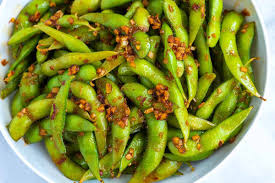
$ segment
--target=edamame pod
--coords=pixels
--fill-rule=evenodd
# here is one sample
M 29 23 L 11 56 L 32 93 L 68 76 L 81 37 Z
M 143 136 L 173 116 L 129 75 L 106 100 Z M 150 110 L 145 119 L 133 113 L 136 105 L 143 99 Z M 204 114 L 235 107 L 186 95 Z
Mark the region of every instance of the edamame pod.
M 97 10 L 100 6 L 100 0 L 74 0 L 74 2 L 72 4 L 71 10 L 71 14 L 74 14 L 83 15 L 89 12 L 91 12 Z
M 225 59 L 225 61 L 229 69 L 234 77 L 253 95 L 257 97 L 262 98 L 258 92 L 253 82 L 248 73 L 246 68 L 243 64 L 238 53 L 236 39 L 236 35 L 243 21 L 243 16 L 233 11 L 226 14 L 226 15 L 223 20 L 222 27 L 220 42 L 220 45 L 222 49 Z

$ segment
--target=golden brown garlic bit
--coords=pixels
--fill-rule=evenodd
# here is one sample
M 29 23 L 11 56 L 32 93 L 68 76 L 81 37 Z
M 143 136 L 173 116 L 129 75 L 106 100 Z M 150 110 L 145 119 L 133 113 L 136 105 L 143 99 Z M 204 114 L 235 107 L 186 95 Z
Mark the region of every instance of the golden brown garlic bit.
M 29 17 L 29 21 L 35 23 L 33 22 L 38 22 L 40 18 L 41 15 L 40 12 L 37 11 L 34 13 L 35 14 Z
M 58 11 L 54 14 L 54 15 L 50 17 L 51 18 L 45 21 L 45 25 L 51 26 L 55 26 L 58 30 L 60 29 L 60 25 L 58 25 L 57 21 L 59 21 L 57 20 L 63 16 L 63 12 L 60 10 Z
M 96 72 L 99 77 L 101 77 L 105 75 L 106 71 L 104 68 L 98 67 L 100 68 L 97 68 Z
M 169 101 L 169 97 L 170 95 L 168 89 L 168 87 L 161 84 L 157 84 L 159 85 L 156 85 L 155 89 L 152 89 L 148 90 L 148 91 L 149 94 L 153 94 L 154 98 L 152 102 L 154 106 L 144 111 L 145 114 L 150 114 L 148 113 L 154 112 L 154 114 L 157 120 L 165 120 L 168 116 L 168 114 L 173 112 L 173 106 L 172 102 Z M 146 99 L 145 97 L 145 99 L 141 97 L 136 99 L 140 100 L 138 101 L 143 101 L 143 103 Z
M 183 139 L 182 139 L 178 137 L 173 137 L 172 140 L 173 143 L 180 153 L 183 153 L 181 154 L 185 153 L 184 143 L 182 142 L 184 142 Z
M 78 65 L 72 65 L 68 70 L 68 74 L 70 75 L 74 75 L 79 72 L 80 69 Z
M 170 47 L 173 51 L 178 61 L 179 60 L 184 60 L 190 53 L 191 55 L 191 48 L 187 47 L 185 43 L 184 42 L 180 42 L 180 39 L 177 37 L 175 37 L 171 35 L 168 38 L 168 43 Z
M 158 13 L 156 16 L 151 15 L 148 19 L 149 24 L 153 25 L 152 26 L 152 29 L 156 30 L 154 29 L 160 29 L 161 28 L 161 24 L 162 24 L 159 18 L 159 17 Z
M 5 59 L 2 59 L 1 62 L 2 66 L 6 66 L 8 63 L 9 62 Z
M 27 108 L 23 108 L 17 115 L 17 117 L 21 118 L 22 117 L 26 114 L 28 114 L 28 109 Z
M 132 148 L 131 147 L 125 157 L 127 160 L 131 160 L 133 158 L 134 154 L 134 149 Z
M 4 83 L 5 81 L 6 83 L 10 80 L 8 79 L 15 74 L 14 70 L 10 71 L 7 75 L 8 76 L 4 79 Z
M 88 112 L 92 111 L 91 110 L 91 105 L 84 99 L 79 99 L 75 97 L 72 97 L 72 101 L 82 109 Z

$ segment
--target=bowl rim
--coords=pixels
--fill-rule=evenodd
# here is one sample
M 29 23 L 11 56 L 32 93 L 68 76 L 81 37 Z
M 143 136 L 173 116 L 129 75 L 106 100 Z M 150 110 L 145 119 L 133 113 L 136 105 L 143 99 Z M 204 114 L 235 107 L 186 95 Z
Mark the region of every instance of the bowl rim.
M 269 37 L 267 32 L 266 25 L 265 25 L 262 13 L 258 7 L 257 6 L 256 0 L 250 0 L 257 15 L 260 23 L 259 26 L 261 26 L 263 32 L 263 36 L 264 42 L 266 48 L 265 52 L 266 58 L 266 79 L 265 84 L 263 90 L 264 91 L 263 96 L 267 96 L 268 92 L 267 88 L 271 88 L 268 86 L 271 84 L 270 77 L 271 79 L 270 72 L 270 67 L 268 67 L 272 64 L 270 63 L 271 57 L 270 46 L 270 42 L 268 38 Z M 19 158 L 26 165 L 34 172 L 40 177 L 45 180 L 45 181 L 54 183 L 52 179 L 48 177 L 42 172 L 40 171 L 29 162 L 26 160 L 24 156 L 20 154 L 16 147 L 13 143 L 12 139 L 4 133 L 3 134 L 4 129 L 0 126 L 0 130 L 5 140 L 11 148 Z M 195 182 L 201 182 L 206 181 L 207 177 L 208 177 L 214 173 L 216 169 L 221 166 L 221 164 L 228 160 L 240 147 L 239 143 L 244 141 L 245 138 L 247 138 L 248 134 L 255 125 L 251 125 L 247 131 L 243 136 L 236 146 L 233 148 L 229 154 L 225 156 L 223 160 L 217 163 L 215 167 L 213 167 L 210 171 L 206 173 Z M 258 110 L 258 113 L 252 121 L 251 124 L 254 124 L 259 119 L 263 112 L 262 107 L 263 109 L 263 103 L 261 103 Z M 0 5 L 0 11 L 4 8 L 8 0 L 2 0 L 2 2 Z

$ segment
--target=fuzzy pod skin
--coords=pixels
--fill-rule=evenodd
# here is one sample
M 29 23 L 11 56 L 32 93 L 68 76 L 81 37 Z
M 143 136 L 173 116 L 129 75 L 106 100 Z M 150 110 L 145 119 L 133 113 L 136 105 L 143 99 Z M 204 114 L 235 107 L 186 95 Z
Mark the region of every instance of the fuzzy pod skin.
M 133 17 L 133 19 L 135 22 L 136 26 L 138 26 L 140 30 L 142 30 L 144 32 L 148 32 L 150 27 L 150 25 L 148 19 L 150 15 L 148 11 L 144 8 L 142 7 L 138 7 L 140 8 L 137 8 Z
M 46 138 L 45 141 L 46 148 L 52 160 L 63 174 L 63 175 L 72 180 L 79 181 L 84 174 L 85 172 L 85 170 L 79 166 L 67 157 L 66 155 L 62 154 L 57 150 L 53 141 L 51 138 Z
M 129 19 L 131 19 L 134 15 L 137 9 L 141 7 L 142 8 L 144 8 L 144 6 L 142 2 L 138 0 L 137 0 L 133 2 L 129 8 L 127 12 L 124 16 Z
M 145 135 L 142 133 L 137 133 L 133 138 L 132 140 L 125 151 L 123 156 L 120 162 L 119 167 L 119 173 L 118 178 L 122 172 L 135 160 L 140 156 L 144 149 L 146 140 L 145 139 Z
M 144 58 L 148 61 L 152 63 L 156 63 L 155 62 L 157 58 L 157 54 L 160 46 L 160 42 L 161 40 L 160 36 L 151 36 L 150 39 L 150 49 L 146 57 Z
M 159 5 L 163 4 L 163 0 L 150 0 L 148 5 L 147 10 L 148 10 L 150 14 L 155 16 L 158 15 L 160 17 L 162 17 L 163 11 L 163 7 Z
M 244 68 L 244 66 L 238 52 L 236 40 L 236 35 L 240 27 L 243 22 L 244 18 L 243 16 L 233 11 L 226 14 L 226 15 L 223 20 L 222 27 L 220 42 L 220 45 L 223 52 L 226 64 L 234 77 L 253 95 L 257 97 L 262 98 L 258 92 L 248 72 L 242 72 Z
M 90 22 L 98 23 L 103 25 L 114 30 L 115 29 L 119 28 L 122 26 L 129 26 L 129 19 L 125 17 L 122 15 L 114 13 L 89 13 L 79 18 L 87 20 Z
M 160 163 L 164 154 L 165 149 L 167 140 L 167 132 L 168 128 L 167 126 L 167 122 L 162 120 L 156 120 L 154 116 L 150 114 L 146 116 L 148 128 L 147 129 L 148 141 L 143 158 L 139 164 L 133 176 L 130 180 L 129 183 L 138 183 L 143 181 L 145 177 L 149 175 Z
M 66 148 L 63 139 L 63 131 L 65 126 L 66 114 L 66 109 L 67 101 L 69 93 L 70 85 L 73 78 L 74 77 L 72 77 L 65 81 L 65 82 L 60 88 L 54 101 L 51 108 L 50 119 L 51 119 L 51 123 L 52 137 L 55 145 L 58 150 L 61 154 L 65 154 L 66 152 Z
M 207 73 L 213 73 L 213 67 L 212 63 L 209 49 L 205 35 L 205 33 L 203 27 L 201 26 L 199 30 L 194 43 L 196 47 L 196 52 L 197 50 L 199 65 L 200 63 L 199 72 L 200 76 L 201 76 Z
M 11 111 L 12 117 L 15 117 L 16 114 L 21 111 L 24 107 L 24 103 L 21 97 L 19 92 L 17 91 L 12 100 L 11 105 Z
M 164 158 L 157 168 L 149 175 L 146 177 L 144 182 L 149 183 L 163 180 L 174 175 L 180 168 L 183 163 L 183 162 L 174 161 Z
M 214 73 L 207 73 L 200 77 L 200 78 L 198 82 L 198 89 L 196 95 L 196 97 L 194 99 L 195 103 L 194 106 L 196 110 L 197 108 L 202 102 L 207 94 L 208 90 L 210 89 L 211 85 L 215 79 L 216 78 L 216 74 Z
M 131 0 L 101 0 L 101 8 L 102 10 L 107 9 L 108 9 L 120 6 L 127 3 L 133 1 Z
M 51 107 L 54 101 L 53 99 L 45 99 L 34 102 L 26 107 L 27 114 L 23 113 L 23 115 L 17 114 L 11 121 L 9 125 L 9 132 L 12 138 L 16 141 L 17 141 L 22 137 L 23 137 L 33 122 L 37 121 L 50 115 L 51 109 Z M 89 115 L 77 106 L 71 101 L 67 99 L 67 112 L 70 113 L 75 113 L 79 114 L 82 118 L 89 119 Z
M 99 61 L 105 58 L 116 55 L 117 53 L 118 52 L 108 51 L 101 51 L 103 52 L 83 53 L 69 53 L 61 57 L 54 59 L 49 60 L 43 63 L 41 66 L 42 73 L 48 76 L 52 76 L 56 74 L 57 74 L 58 70 L 65 69 L 66 69 L 73 65 L 76 65 L 93 64 L 97 65 L 97 61 Z
M 130 123 L 128 117 L 126 113 L 128 107 L 124 100 L 124 97 L 118 86 L 110 80 L 106 78 L 101 78 L 97 80 L 96 81 L 96 85 L 100 90 L 107 100 L 109 104 L 113 107 L 115 107 L 115 111 L 114 116 L 112 120 L 112 124 L 111 128 L 112 134 L 112 138 L 111 142 L 112 148 L 112 154 L 113 158 L 112 167 L 113 168 L 118 164 L 122 157 L 128 141 L 130 134 Z M 125 124 L 123 126 L 118 123 L 118 122 L 122 121 L 123 117 L 126 120 L 122 122 Z
M 207 39 L 207 43 L 211 48 L 215 47 L 219 40 L 221 31 L 222 9 L 223 11 L 223 0 L 209 0 L 209 20 L 206 31 Z
M 216 106 L 220 103 L 225 100 L 228 95 L 236 85 L 237 84 L 234 78 L 223 83 L 217 88 L 213 91 L 211 95 L 201 107 L 197 110 L 196 115 L 197 117 L 205 119 L 208 119 L 214 110 Z
M 191 0 L 189 1 L 190 5 L 190 9 L 189 22 L 189 45 L 192 45 L 196 38 L 198 32 L 205 19 L 205 0 Z
M 176 36 L 181 39 L 180 40 L 180 41 L 186 43 L 187 45 L 189 41 L 188 38 L 188 33 L 186 29 L 184 28 L 182 23 L 183 23 L 181 12 L 181 11 L 177 5 L 173 0 L 164 0 L 163 5 L 164 12 L 165 16 L 168 20 L 168 21 L 171 25 L 174 31 Z
M 188 118 L 187 120 L 190 126 L 190 130 L 207 130 L 212 128 L 215 127 L 215 126 L 216 125 L 211 122 L 201 118 L 195 116 L 190 114 L 188 114 Z M 180 127 L 176 117 L 174 115 L 170 115 L 169 117 L 168 115 L 167 121 L 169 125 L 180 129 Z
M 107 136 L 107 130 L 108 126 L 107 121 L 105 115 L 105 111 L 101 112 L 97 110 L 100 106 L 101 104 L 99 100 L 97 99 L 95 90 L 89 85 L 82 82 L 77 81 L 73 81 L 71 85 L 71 89 L 74 96 L 84 99 L 91 105 L 91 109 L 90 113 L 96 115 L 96 125 L 97 129 L 95 133 L 97 144 L 99 155 L 102 156 L 106 153 L 107 149 L 107 144 L 106 140 Z
M 251 53 L 251 49 L 255 34 L 255 22 L 250 22 L 243 25 L 237 35 L 237 45 L 239 54 L 242 61 L 245 66 L 247 67 L 249 75 L 253 82 L 254 82 L 255 79 L 254 78 L 252 65 L 251 64 L 247 64 L 251 58 L 250 53 Z
M 138 31 L 133 34 L 133 41 L 132 39 L 131 44 L 139 58 L 141 58 L 141 59 L 146 57 L 150 50 L 150 40 L 149 36 L 145 33 L 141 31 Z
M 97 10 L 100 6 L 100 0 L 74 0 L 72 4 L 71 10 L 71 14 L 75 14 L 82 15 L 89 13 L 87 12 L 92 12 Z
M 70 51 L 75 52 L 85 53 L 89 53 L 91 52 L 87 45 L 80 40 L 79 40 L 71 35 L 65 33 L 57 30 L 48 26 L 47 26 L 43 24 L 38 24 L 34 26 L 39 29 L 51 37 L 52 37 L 59 42 L 67 47 Z
M 215 124 L 217 124 L 221 122 L 230 116 L 231 116 L 235 109 L 236 109 L 239 97 L 241 91 L 240 84 L 237 84 L 233 89 L 228 95 L 224 101 L 219 105 L 215 111 L 212 122 Z
M 198 156 L 200 160 L 203 159 L 199 156 L 203 156 L 205 159 L 205 153 L 208 154 L 206 153 L 212 154 L 210 152 L 218 148 L 224 144 L 230 137 L 234 131 L 240 127 L 250 113 L 253 108 L 254 107 L 251 107 L 247 109 L 233 115 L 222 122 L 214 128 L 205 132 L 205 133 L 200 136 L 200 146 L 199 150 L 197 147 L 197 143 L 193 140 L 189 140 L 187 143 L 187 147 L 186 152 L 182 153 L 180 153 L 173 143 L 174 142 L 168 142 L 168 147 L 172 154 L 182 157 L 184 161 L 194 161 L 194 159 L 192 160 L 188 160 L 189 158 L 191 159 Z
M 84 135 L 78 135 L 77 139 L 79 144 L 81 154 L 82 154 L 89 167 L 89 168 L 95 177 L 101 182 L 102 182 L 99 171 L 99 159 L 98 154 L 95 137 L 94 138 L 93 132 L 85 132 Z

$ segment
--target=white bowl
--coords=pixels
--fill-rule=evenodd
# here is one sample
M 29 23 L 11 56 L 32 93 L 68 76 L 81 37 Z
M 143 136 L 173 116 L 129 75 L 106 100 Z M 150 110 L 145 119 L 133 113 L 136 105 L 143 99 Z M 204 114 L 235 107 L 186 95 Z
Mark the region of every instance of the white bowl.
M 11 96 L 5 100 L 0 100 L 0 108 L 1 112 L 0 121 L 0 129 L 4 137 L 10 146 L 26 165 L 27 165 L 36 173 L 48 182 L 72 182 L 62 175 L 55 166 L 48 155 L 43 143 L 35 144 L 26 146 L 22 140 L 15 142 L 11 139 L 6 127 L 11 119 L 10 112 L 10 108 Z M 267 40 L 262 18 L 253 0 L 224 0 L 225 9 L 233 9 L 240 11 L 246 7 L 251 12 L 251 16 L 246 19 L 249 21 L 255 21 L 257 28 L 256 38 L 253 47 L 252 56 L 256 56 L 261 58 L 261 60 L 254 63 L 254 72 L 256 80 L 256 85 L 261 95 L 264 94 L 268 79 L 268 68 L 270 64 Z M 254 107 L 253 111 L 246 122 L 243 129 L 233 144 L 228 144 L 224 146 L 207 159 L 199 162 L 193 163 L 193 166 L 197 169 L 193 173 L 187 166 L 183 166 L 184 176 L 175 177 L 168 179 L 162 182 L 172 182 L 176 183 L 183 182 L 187 183 L 197 181 L 207 174 L 219 165 L 236 147 L 253 124 L 258 121 L 260 113 L 260 108 L 262 104 L 261 100 L 253 98 L 252 103 Z M 10 61 L 12 57 L 9 57 L 7 43 L 11 33 L 12 25 L 8 22 L 11 18 L 16 16 L 22 8 L 30 0 L 3 0 L 2 4 L 0 7 L 0 30 L 1 34 L 0 39 L 0 53 L 1 59 L 6 58 Z M 9 66 L 4 67 L 0 67 L 0 89 L 4 88 L 2 80 Z M 119 179 L 106 180 L 106 182 L 111 182 L 116 183 L 125 182 L 130 178 L 126 176 Z

